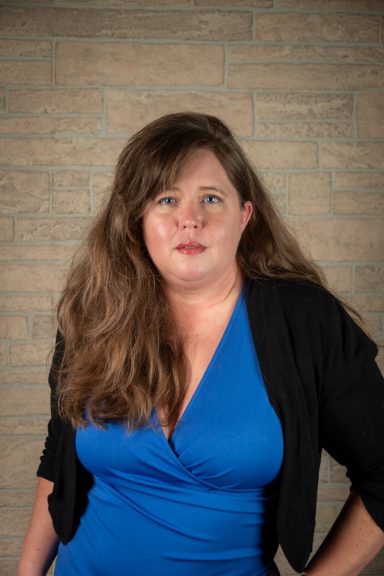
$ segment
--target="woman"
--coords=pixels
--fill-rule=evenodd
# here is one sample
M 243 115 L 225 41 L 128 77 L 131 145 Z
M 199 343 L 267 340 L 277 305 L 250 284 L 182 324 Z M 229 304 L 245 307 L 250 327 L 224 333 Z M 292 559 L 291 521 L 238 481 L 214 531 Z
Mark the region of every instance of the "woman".
M 35 503 L 17 575 L 44 575 L 57 551 L 56 576 L 83 574 L 148 576 L 181 575 L 265 576 L 277 572 L 273 560 L 279 542 L 294 570 L 313 576 L 350 576 L 358 574 L 384 544 L 384 386 L 374 360 L 378 349 L 325 288 L 320 272 L 305 257 L 278 217 L 251 166 L 226 126 L 213 116 L 182 112 L 157 119 L 132 137 L 119 157 L 112 194 L 76 257 L 58 308 L 59 330 L 51 372 L 52 416 L 40 467 Z M 351 496 L 321 549 L 306 567 L 312 544 L 321 447 L 347 467 L 352 484 Z

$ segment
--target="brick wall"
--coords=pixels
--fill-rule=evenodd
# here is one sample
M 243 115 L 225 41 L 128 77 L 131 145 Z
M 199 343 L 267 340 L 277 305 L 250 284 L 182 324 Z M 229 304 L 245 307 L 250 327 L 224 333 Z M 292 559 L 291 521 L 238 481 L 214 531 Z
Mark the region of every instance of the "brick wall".
M 376 340 L 383 341 L 383 312 L 384 108 L 384 6 L 381 0 L 160 0 L 152 3 L 145 0 L 28 0 L 0 2 L 0 206 L 0 259 L 1 281 L 0 304 L 0 414 L 0 574 L 12 575 L 30 510 L 36 466 L 48 418 L 47 357 L 55 330 L 54 308 L 73 246 L 92 217 L 109 185 L 115 160 L 127 137 L 149 120 L 167 112 L 189 109 L 217 114 L 230 124 L 260 171 L 277 204 L 314 258 L 324 266 L 331 286 L 362 311 Z M 343 469 L 325 457 L 322 465 L 316 543 L 320 541 L 334 519 L 348 491 Z M 364 574 L 384 574 L 383 555 L 373 562 Z M 292 574 L 283 558 L 279 558 L 285 574 Z

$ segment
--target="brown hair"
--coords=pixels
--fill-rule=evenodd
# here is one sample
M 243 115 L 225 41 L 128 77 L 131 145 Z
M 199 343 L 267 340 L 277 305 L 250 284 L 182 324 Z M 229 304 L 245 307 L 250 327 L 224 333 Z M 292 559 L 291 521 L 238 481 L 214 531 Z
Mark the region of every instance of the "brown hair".
M 173 184 L 184 163 L 196 149 L 207 148 L 214 152 L 226 171 L 242 202 L 249 200 L 253 203 L 253 214 L 243 234 L 238 250 L 238 262 L 245 275 L 309 280 L 318 284 L 324 284 L 323 276 L 316 266 L 307 259 L 277 213 L 249 161 L 225 124 L 213 116 L 195 113 L 181 113 L 164 116 L 147 125 L 129 140 L 118 159 L 112 192 L 108 202 L 95 220 L 86 239 L 75 255 L 58 308 L 59 328 L 65 340 L 65 350 L 59 380 L 58 395 L 61 414 L 69 418 L 75 426 L 83 425 L 85 410 L 91 420 L 97 423 L 112 419 L 123 420 L 133 429 L 148 423 L 153 407 L 166 407 L 170 427 L 176 423 L 184 393 L 184 384 L 187 367 L 182 345 L 163 291 L 162 280 L 147 252 L 143 239 L 141 220 L 145 205 L 155 194 Z

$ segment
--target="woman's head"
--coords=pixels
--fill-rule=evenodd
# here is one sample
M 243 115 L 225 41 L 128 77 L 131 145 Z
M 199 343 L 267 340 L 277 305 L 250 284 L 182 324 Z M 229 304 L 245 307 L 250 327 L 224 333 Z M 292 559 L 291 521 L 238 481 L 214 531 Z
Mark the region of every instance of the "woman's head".
M 146 267 L 147 252 L 143 250 L 142 215 L 149 201 L 160 192 L 171 187 L 185 165 L 197 150 L 205 149 L 213 152 L 226 172 L 229 180 L 238 193 L 240 203 L 251 202 L 256 213 L 252 215 L 239 247 L 239 258 L 241 266 L 248 274 L 253 267 L 249 261 L 250 245 L 255 241 L 258 222 L 262 226 L 263 218 L 258 218 L 259 211 L 270 204 L 261 184 L 244 153 L 226 125 L 220 120 L 212 116 L 192 112 L 166 115 L 152 122 L 143 128 L 130 139 L 120 155 L 117 166 L 113 190 L 106 212 L 108 214 L 109 232 L 112 240 L 115 232 L 123 233 L 130 246 L 131 254 L 135 253 L 135 261 L 142 257 L 142 265 Z M 263 237 L 263 232 L 260 228 L 259 232 Z

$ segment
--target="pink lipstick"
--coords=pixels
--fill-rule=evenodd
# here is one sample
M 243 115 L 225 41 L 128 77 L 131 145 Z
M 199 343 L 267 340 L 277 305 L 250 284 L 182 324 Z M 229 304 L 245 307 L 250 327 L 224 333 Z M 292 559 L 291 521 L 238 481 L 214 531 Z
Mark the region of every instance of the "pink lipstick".
M 206 247 L 196 242 L 191 241 L 191 242 L 184 243 L 180 243 L 176 248 L 178 251 L 184 254 L 189 255 L 194 255 L 199 254 L 205 251 Z

